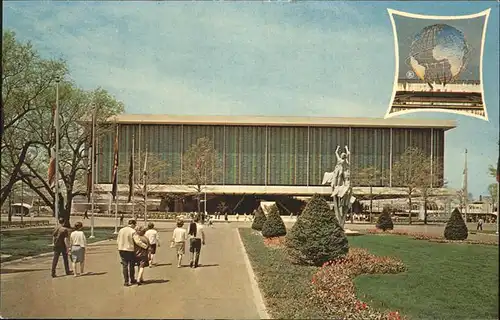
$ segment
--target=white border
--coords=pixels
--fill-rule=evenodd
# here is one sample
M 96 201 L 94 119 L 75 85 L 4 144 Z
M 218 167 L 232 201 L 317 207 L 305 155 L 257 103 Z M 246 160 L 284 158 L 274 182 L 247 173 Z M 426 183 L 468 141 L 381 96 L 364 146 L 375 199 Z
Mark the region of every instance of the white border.
M 393 87 L 393 91 L 388 109 L 384 118 L 385 119 L 405 114 L 421 112 L 435 112 L 459 114 L 477 118 L 488 121 L 488 117 L 486 103 L 484 97 L 483 61 L 484 47 L 488 20 L 491 8 L 485 10 L 481 12 L 474 14 L 458 16 L 442 16 L 424 15 L 409 13 L 388 8 L 387 8 L 390 18 L 393 30 L 395 53 L 395 60 L 396 64 L 394 82 Z M 391 113 L 392 107 L 397 90 L 399 74 L 399 49 L 396 24 L 393 16 L 394 14 L 405 17 L 418 19 L 439 20 L 463 20 L 485 16 L 485 20 L 482 33 L 480 59 L 480 66 L 479 66 L 481 93 L 483 104 L 484 116 L 477 115 L 472 113 L 450 109 L 416 109 L 400 111 Z

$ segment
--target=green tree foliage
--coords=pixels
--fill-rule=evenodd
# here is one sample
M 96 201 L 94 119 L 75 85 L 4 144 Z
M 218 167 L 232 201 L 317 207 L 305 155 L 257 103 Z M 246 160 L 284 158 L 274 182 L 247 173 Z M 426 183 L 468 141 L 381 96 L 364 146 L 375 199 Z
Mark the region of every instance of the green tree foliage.
M 388 206 L 384 206 L 383 210 L 378 219 L 376 224 L 376 228 L 384 231 L 389 230 L 393 230 L 393 222 L 391 218 L 390 213 L 391 208 Z
M 267 238 L 278 237 L 286 235 L 286 228 L 284 223 L 280 215 L 279 208 L 275 205 L 273 205 L 270 210 L 268 214 L 267 218 L 262 227 L 262 235 Z
M 213 141 L 206 137 L 198 139 L 195 144 L 191 145 L 187 151 L 183 155 L 182 183 L 194 191 L 194 194 L 198 201 L 198 212 L 201 212 L 201 206 L 200 201 L 206 186 L 217 180 L 221 167 L 217 150 L 214 147 Z
M 467 239 L 468 235 L 468 229 L 465 223 L 459 210 L 455 208 L 452 213 L 449 220 L 445 226 L 444 235 L 445 239 L 450 240 L 463 240 Z
M 296 263 L 319 266 L 328 261 L 345 256 L 348 252 L 348 241 L 343 229 L 339 224 L 334 214 L 330 209 L 328 203 L 316 193 L 309 201 L 297 221 L 289 232 L 286 237 L 286 250 L 288 254 Z
M 85 179 L 87 155 L 86 146 L 90 139 L 90 130 L 83 120 L 90 118 L 95 109 L 98 122 L 105 122 L 112 116 L 123 112 L 124 106 L 105 90 L 98 88 L 92 91 L 82 90 L 69 80 L 66 65 L 63 61 L 47 60 L 41 59 L 30 44 L 23 44 L 16 41 L 14 32 L 6 31 L 3 39 L 2 102 L 6 119 L 6 125 L 2 143 L 2 172 L 12 172 L 11 179 L 20 179 L 48 206 L 53 207 L 55 197 L 54 190 L 47 183 L 47 173 L 51 148 L 54 144 L 53 110 L 56 104 L 56 85 L 59 89 L 59 138 L 60 142 L 59 157 L 59 172 L 61 188 L 66 201 L 59 214 L 68 221 L 74 196 L 85 194 Z M 9 182 L 5 185 L 2 175 L 2 196 L 0 200 L 3 201 Z M 96 134 L 103 134 L 109 129 L 104 124 Z
M 259 207 L 255 210 L 254 219 L 252 225 L 252 229 L 259 231 L 261 231 L 265 222 L 266 222 L 267 218 L 263 210 L 259 204 Z

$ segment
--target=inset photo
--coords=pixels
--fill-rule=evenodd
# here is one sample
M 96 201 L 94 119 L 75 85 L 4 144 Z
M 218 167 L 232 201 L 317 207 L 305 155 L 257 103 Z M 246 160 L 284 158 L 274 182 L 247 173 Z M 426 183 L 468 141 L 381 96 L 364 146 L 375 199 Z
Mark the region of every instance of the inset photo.
M 482 76 L 483 62 L 483 50 L 488 18 L 490 9 L 472 15 L 462 16 L 431 16 L 414 14 L 388 9 L 393 28 L 395 47 L 395 56 L 396 64 L 394 86 L 391 102 L 387 112 L 385 118 L 416 112 L 444 112 L 460 114 L 488 120 L 486 105 L 484 101 Z

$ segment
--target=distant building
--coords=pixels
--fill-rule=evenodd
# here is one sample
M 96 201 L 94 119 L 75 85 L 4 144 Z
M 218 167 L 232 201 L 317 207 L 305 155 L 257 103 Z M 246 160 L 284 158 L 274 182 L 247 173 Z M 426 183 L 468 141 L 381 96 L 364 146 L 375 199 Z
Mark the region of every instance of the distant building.
M 152 172 L 148 178 L 158 196 L 164 193 L 188 193 L 182 178 L 183 155 L 198 138 L 206 137 L 212 140 L 219 155 L 221 173 L 217 176 L 210 174 L 207 189 L 209 211 L 216 211 L 215 207 L 222 199 L 228 203 L 240 203 L 244 208 L 255 206 L 255 202 L 262 200 L 286 202 L 285 199 L 303 196 L 310 196 L 315 193 L 328 194 L 330 187 L 320 185 L 323 173 L 333 170 L 336 161 L 335 149 L 338 144 L 342 149 L 347 145 L 352 153 L 351 160 L 351 180 L 357 194 L 367 194 L 368 188 L 359 184 L 358 169 L 368 166 L 376 166 L 387 179 L 378 181 L 373 189 L 375 194 L 384 194 L 388 196 L 401 195 L 402 191 L 392 180 L 392 165 L 408 147 L 417 147 L 430 156 L 437 166 L 444 166 L 444 137 L 446 131 L 456 126 L 455 121 L 402 119 L 298 117 L 227 116 L 198 116 L 142 115 L 123 114 L 111 119 L 110 123 L 117 123 L 119 127 L 119 152 L 121 165 L 129 161 L 133 136 L 135 136 L 135 155 L 143 157 L 145 149 L 168 162 L 168 169 L 162 172 Z M 108 193 L 111 189 L 114 131 L 99 141 L 98 174 L 99 191 Z M 178 200 L 170 211 L 185 210 L 186 201 Z M 119 180 L 119 192 L 125 194 L 128 190 L 127 179 Z M 439 188 L 443 179 L 442 174 L 433 180 L 433 186 Z

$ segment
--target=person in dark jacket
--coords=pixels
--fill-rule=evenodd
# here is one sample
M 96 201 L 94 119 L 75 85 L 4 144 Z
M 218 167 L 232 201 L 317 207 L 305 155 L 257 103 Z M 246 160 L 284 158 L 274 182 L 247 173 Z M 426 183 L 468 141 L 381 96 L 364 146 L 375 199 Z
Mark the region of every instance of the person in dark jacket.
M 53 258 L 51 272 L 52 277 L 55 278 L 56 276 L 56 269 L 59 259 L 60 255 L 62 255 L 66 274 L 71 276 L 72 272 L 69 267 L 68 255 L 69 241 L 69 232 L 68 228 L 64 227 L 65 222 L 64 218 L 59 218 L 59 226 L 55 228 L 52 235 L 53 237 Z

